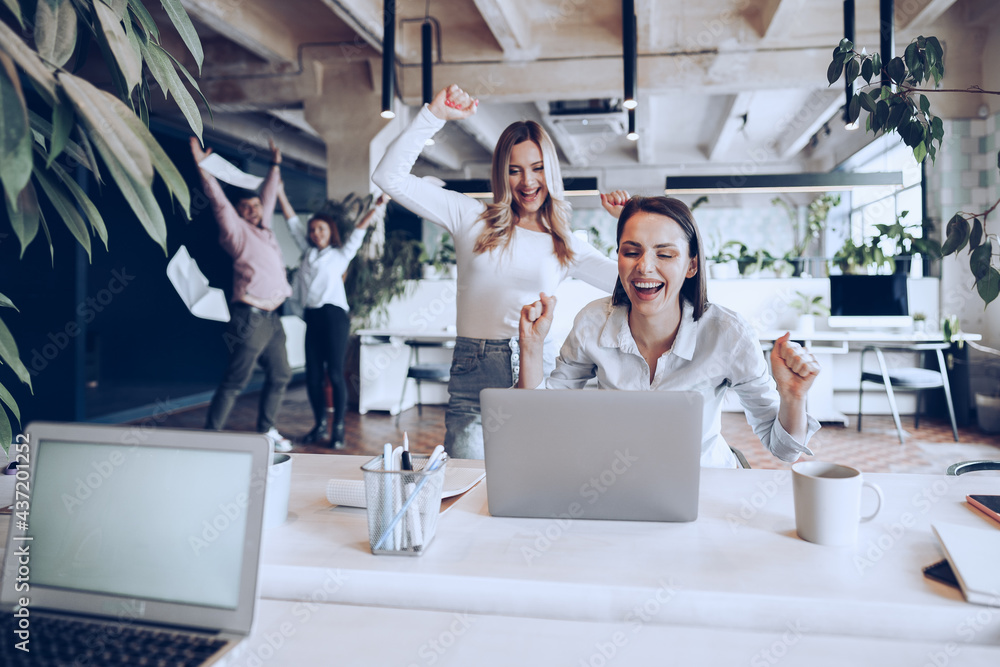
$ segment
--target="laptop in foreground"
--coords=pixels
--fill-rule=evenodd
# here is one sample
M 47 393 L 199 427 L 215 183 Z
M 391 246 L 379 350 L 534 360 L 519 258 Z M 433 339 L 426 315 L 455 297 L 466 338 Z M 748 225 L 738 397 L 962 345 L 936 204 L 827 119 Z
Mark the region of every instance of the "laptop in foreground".
M 140 664 L 140 656 L 155 665 L 164 654 L 171 664 L 212 664 L 250 633 L 257 591 L 265 488 L 271 446 L 263 435 L 97 425 L 34 423 L 11 447 L 11 460 L 20 462 L 14 504 L 7 538 L 0 601 L 5 628 L 1 664 L 86 664 Z
M 691 521 L 697 518 L 702 428 L 702 397 L 698 392 L 486 389 L 481 392 L 488 505 L 492 516 L 657 521 Z

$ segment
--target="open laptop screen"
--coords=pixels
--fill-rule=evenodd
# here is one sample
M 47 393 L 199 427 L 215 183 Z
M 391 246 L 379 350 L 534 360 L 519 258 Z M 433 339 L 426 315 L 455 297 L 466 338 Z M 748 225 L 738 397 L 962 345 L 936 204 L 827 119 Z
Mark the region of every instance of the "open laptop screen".
M 237 607 L 250 487 L 252 455 L 248 452 L 185 450 L 166 447 L 132 447 L 124 445 L 46 441 L 37 446 L 30 530 L 32 539 L 31 583 L 66 589 L 233 609 Z

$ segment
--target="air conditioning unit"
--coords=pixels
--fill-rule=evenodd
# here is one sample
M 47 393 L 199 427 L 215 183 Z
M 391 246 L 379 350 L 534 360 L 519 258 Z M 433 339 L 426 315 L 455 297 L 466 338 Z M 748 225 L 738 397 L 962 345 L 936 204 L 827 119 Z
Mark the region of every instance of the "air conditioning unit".
M 603 98 L 601 99 L 573 100 L 549 102 L 548 109 L 542 111 L 552 127 L 573 137 L 586 138 L 594 136 L 619 136 L 627 131 L 627 116 L 617 98 Z

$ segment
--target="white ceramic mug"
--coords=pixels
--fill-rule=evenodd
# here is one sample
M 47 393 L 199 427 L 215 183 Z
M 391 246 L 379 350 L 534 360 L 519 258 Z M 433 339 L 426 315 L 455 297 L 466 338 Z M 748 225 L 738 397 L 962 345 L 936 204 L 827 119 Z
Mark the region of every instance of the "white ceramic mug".
M 870 521 L 879 513 L 883 500 L 882 491 L 877 485 L 863 481 L 861 472 L 852 467 L 817 461 L 798 462 L 792 466 L 794 502 L 797 534 L 804 540 L 818 544 L 834 546 L 849 545 L 856 542 L 859 523 Z M 860 516 L 861 487 L 867 487 L 873 490 L 877 497 L 877 504 L 873 512 L 866 516 Z

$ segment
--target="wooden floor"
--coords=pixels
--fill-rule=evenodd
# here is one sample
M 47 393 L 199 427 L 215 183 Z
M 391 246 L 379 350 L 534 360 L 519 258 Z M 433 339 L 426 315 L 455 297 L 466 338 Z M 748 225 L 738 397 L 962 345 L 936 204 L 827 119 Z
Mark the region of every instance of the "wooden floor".
M 974 426 L 959 428 L 960 443 L 955 443 L 947 420 L 923 419 L 919 429 L 913 429 L 912 417 L 904 417 L 903 423 L 908 435 L 905 445 L 900 445 L 890 416 L 865 416 L 862 433 L 857 431 L 852 418 L 851 427 L 825 425 L 810 443 L 816 458 L 853 466 L 868 472 L 910 472 L 940 474 L 953 462 L 976 459 L 1000 459 L 1000 436 L 985 434 Z M 346 449 L 334 451 L 325 446 L 305 445 L 298 442 L 314 425 L 303 384 L 289 387 L 279 417 L 277 429 L 294 441 L 294 452 L 374 455 L 381 452 L 383 443 L 400 444 L 405 430 L 413 451 L 426 454 L 444 439 L 444 410 L 442 406 L 425 406 L 421 416 L 415 407 L 404 412 L 397 427 L 395 418 L 384 412 L 370 412 L 364 415 L 349 411 L 346 420 Z M 747 424 L 744 415 L 737 413 L 723 413 L 722 432 L 728 442 L 743 451 L 752 467 L 770 469 L 790 467 L 766 451 Z M 152 425 L 177 428 L 203 428 L 207 404 L 172 413 L 155 415 L 144 420 Z M 240 396 L 226 427 L 232 430 L 253 430 L 256 422 L 258 394 L 250 393 Z

